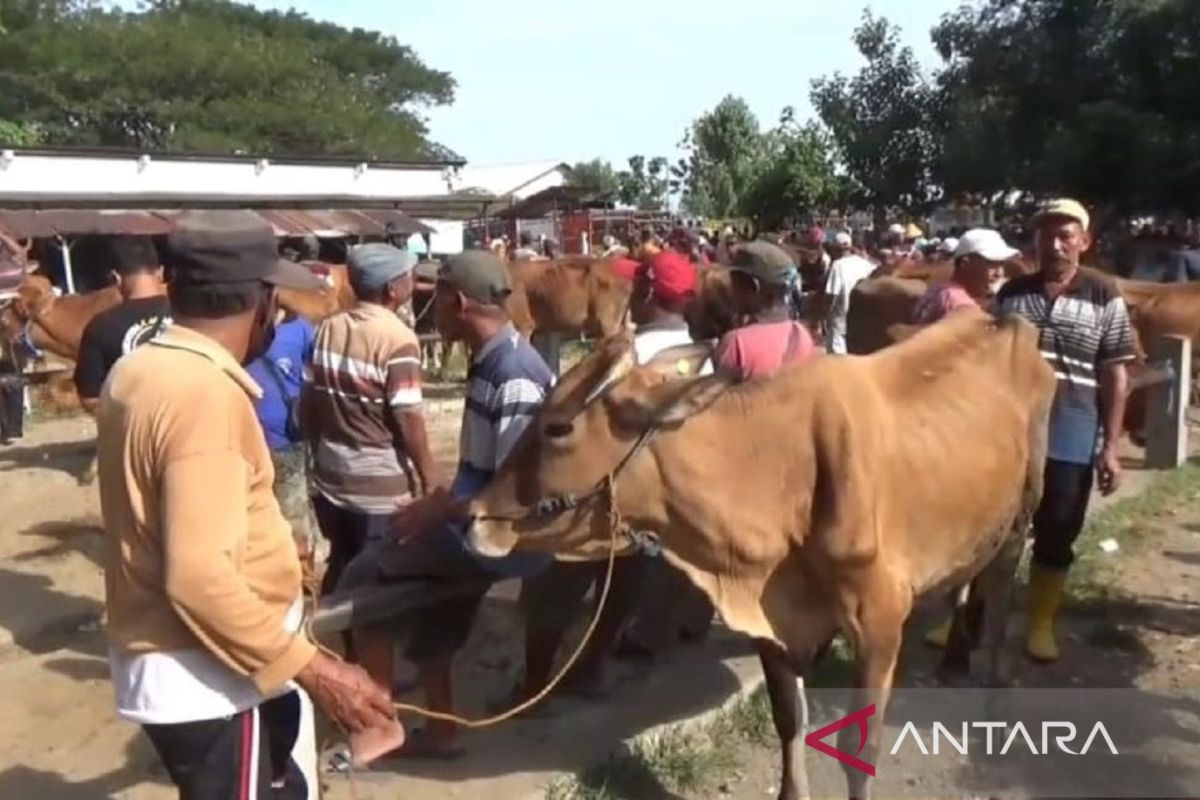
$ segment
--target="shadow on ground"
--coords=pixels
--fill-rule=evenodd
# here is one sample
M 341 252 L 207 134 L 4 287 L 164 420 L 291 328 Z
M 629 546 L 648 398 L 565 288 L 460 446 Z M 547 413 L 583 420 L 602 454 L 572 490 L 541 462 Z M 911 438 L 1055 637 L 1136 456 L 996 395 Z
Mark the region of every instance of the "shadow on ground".
M 164 784 L 169 783 L 151 744 L 144 736 L 139 734 L 131 739 L 126 748 L 124 764 L 115 770 L 89 780 L 73 782 L 58 774 L 19 765 L 0 771 L 0 798 L 20 800 L 117 800 L 130 788 L 150 780 Z
M 508 776 L 520 773 L 570 772 L 620 754 L 626 740 L 656 726 L 684 720 L 718 706 L 743 685 L 729 663 L 739 661 L 739 668 L 758 667 L 748 640 L 723 630 L 714 630 L 705 646 L 681 646 L 656 668 L 622 663 L 618 665 L 618 684 L 606 698 L 586 700 L 558 694 L 547 699 L 534 716 L 520 718 L 464 735 L 465 756 L 454 762 L 383 760 L 372 767 L 372 782 L 388 774 L 443 783 Z M 523 643 L 522 616 L 515 598 L 490 596 L 485 602 L 466 648 L 457 659 L 455 682 L 463 711 L 472 718 L 503 708 L 519 678 Z M 670 793 L 650 793 L 645 797 L 670 798 Z M 421 789 L 404 787 L 418 797 Z M 420 696 L 403 699 L 420 702 Z M 405 724 L 419 725 L 414 718 Z
M 95 453 L 95 442 L 87 441 L 79 442 L 59 442 L 27 446 L 13 446 L 0 448 L 0 472 L 15 471 L 25 469 L 46 469 L 55 470 L 66 474 L 77 480 L 83 475 Z

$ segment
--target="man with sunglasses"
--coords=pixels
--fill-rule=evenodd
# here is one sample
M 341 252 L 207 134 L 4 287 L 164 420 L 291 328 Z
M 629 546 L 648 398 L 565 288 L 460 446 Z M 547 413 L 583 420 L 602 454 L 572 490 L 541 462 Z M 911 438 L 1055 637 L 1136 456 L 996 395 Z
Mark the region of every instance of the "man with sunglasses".
M 1109 495 L 1119 487 L 1121 472 L 1118 450 L 1128 384 L 1126 364 L 1135 358 L 1134 338 L 1125 302 L 1113 283 L 1097 273 L 1080 269 L 1080 257 L 1091 246 L 1088 211 L 1077 201 L 1062 198 L 1045 205 L 1035 218 L 1035 247 L 1040 271 L 1008 281 L 995 300 L 996 314 L 1017 314 L 1030 320 L 1040 331 L 1040 352 L 1055 370 L 1058 385 L 1051 413 L 1043 498 L 1033 520 L 1034 540 L 1027 611 L 1026 651 L 1033 660 L 1050 663 L 1059 657 L 1053 627 L 1073 555 L 1072 546 L 1083 527 L 1094 478 L 1103 494 Z

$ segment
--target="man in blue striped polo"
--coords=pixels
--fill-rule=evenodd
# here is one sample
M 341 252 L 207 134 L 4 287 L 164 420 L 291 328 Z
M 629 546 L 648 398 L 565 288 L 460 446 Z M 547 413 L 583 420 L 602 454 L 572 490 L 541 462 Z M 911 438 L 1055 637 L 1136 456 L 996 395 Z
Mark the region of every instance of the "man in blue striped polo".
M 531 422 L 554 382 L 553 374 L 532 346 L 517 333 L 504 308 L 511 286 L 507 266 L 491 252 L 473 249 L 452 258 L 438 272 L 435 306 L 439 331 L 456 333 L 475 353 L 468 375 L 457 472 L 449 491 L 441 488 L 402 507 L 393 519 L 391 539 L 365 551 L 348 565 L 338 586 L 339 591 L 415 578 L 435 578 L 477 585 L 479 591 L 420 611 L 405 652 L 418 668 L 419 680 L 428 708 L 449 712 L 454 709 L 451 670 L 454 655 L 465 642 L 488 583 L 504 577 L 528 576 L 541 571 L 551 560 L 548 556 L 520 554 L 498 559 L 480 557 L 468 549 L 464 536 L 465 504 L 483 489 Z M 390 692 L 393 678 L 393 628 L 377 625 L 355 631 L 355 651 L 363 666 L 382 688 Z M 410 735 L 398 754 L 416 757 L 448 758 L 459 754 L 456 725 L 432 720 L 424 730 Z

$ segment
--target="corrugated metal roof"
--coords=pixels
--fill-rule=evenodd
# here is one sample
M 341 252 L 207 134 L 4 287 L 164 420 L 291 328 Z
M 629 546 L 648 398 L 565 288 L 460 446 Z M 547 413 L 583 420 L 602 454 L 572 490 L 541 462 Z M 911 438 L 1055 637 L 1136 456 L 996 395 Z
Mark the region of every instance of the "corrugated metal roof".
M 41 238 L 59 235 L 108 235 L 117 234 L 150 235 L 164 234 L 172 230 L 172 223 L 163 216 L 150 211 L 57 209 L 59 210 L 0 210 L 0 229 L 9 235 L 21 238 Z
M 183 210 L 149 211 L 58 209 L 54 210 L 0 210 L 0 231 L 17 238 L 44 238 L 59 235 L 157 235 L 169 233 L 173 227 L 173 218 Z M 277 236 L 297 237 L 313 234 L 323 238 L 339 238 L 349 236 L 383 236 L 390 232 L 400 234 L 432 234 L 432 229 L 401 211 L 393 209 L 354 210 L 350 209 L 315 210 L 305 209 L 254 209 L 254 213 L 270 224 Z

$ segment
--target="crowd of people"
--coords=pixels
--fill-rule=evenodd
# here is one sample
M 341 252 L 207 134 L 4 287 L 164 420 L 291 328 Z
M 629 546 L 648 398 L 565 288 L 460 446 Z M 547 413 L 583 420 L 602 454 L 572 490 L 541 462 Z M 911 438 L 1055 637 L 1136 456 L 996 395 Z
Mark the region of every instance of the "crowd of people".
M 475 553 L 464 538 L 465 509 L 513 450 L 555 384 L 555 375 L 509 321 L 504 304 L 512 288 L 507 262 L 490 249 L 470 249 L 445 261 L 438 271 L 433 310 L 441 328 L 471 346 L 457 466 L 450 476 L 437 464 L 426 426 L 419 341 L 401 313 L 412 296 L 416 257 L 387 242 L 351 247 L 346 268 L 358 303 L 315 325 L 279 311 L 278 289 L 313 289 L 319 280 L 292 260 L 280 259 L 273 234 L 232 211 L 182 214 L 161 255 L 144 240 L 113 240 L 113 268 L 124 301 L 89 324 L 76 373 L 80 396 L 97 419 L 100 490 L 108 550 L 106 589 L 111 670 L 120 716 L 142 725 L 183 797 L 224 798 L 253 783 L 264 797 L 307 797 L 315 755 L 301 734 L 314 703 L 352 735 L 328 767 L 338 770 L 383 754 L 450 759 L 462 753 L 456 724 L 437 720 L 405 733 L 392 711 L 395 641 L 402 636 L 426 706 L 442 713 L 456 710 L 452 666 L 491 584 L 519 577 L 526 632 L 524 674 L 510 698 L 516 703 L 539 692 L 551 678 L 563 637 L 604 575 L 598 566 L 519 554 L 497 559 Z M 1026 650 L 1044 662 L 1058 657 L 1053 624 L 1094 479 L 1105 493 L 1120 483 L 1116 447 L 1133 344 L 1125 303 L 1109 284 L 1077 269 L 1090 240 L 1088 212 L 1075 201 L 1058 201 L 1032 220 L 1038 272 L 1002 283 L 1002 265 L 1019 254 L 998 231 L 977 228 L 934 245 L 954 266 L 951 282 L 930 287 L 912 321 L 927 325 L 963 307 L 983 305 L 1028 319 L 1041 330 L 1042 350 L 1060 380 L 1051 423 L 1045 497 L 1034 521 L 1034 556 Z M 728 267 L 736 326 L 717 342 L 703 371 L 724 370 L 743 380 L 760 380 L 818 356 L 817 340 L 793 311 L 799 268 L 789 250 L 769 240 L 649 231 L 617 261 L 633 284 L 629 309 L 638 361 L 692 340 L 683 312 L 699 290 L 698 262 L 719 261 Z M 661 557 L 641 554 L 619 558 L 608 603 L 566 687 L 590 697 L 610 691 L 612 658 L 651 658 L 684 640 L 702 640 L 714 616 L 711 602 Z M 343 660 L 316 645 L 304 625 L 303 587 L 313 582 L 318 535 L 330 543 L 318 594 L 325 597 L 421 578 L 436 578 L 468 588 L 411 619 L 360 621 L 343 642 Z M 843 354 L 849 292 L 877 268 L 849 231 L 808 231 L 824 253 L 825 351 Z M 888 243 L 896 252 L 918 247 L 919 229 L 900 227 Z M 939 626 L 927 639 L 941 645 L 947 629 Z

